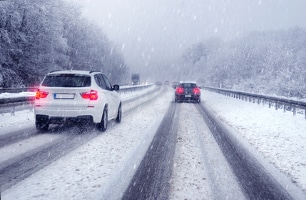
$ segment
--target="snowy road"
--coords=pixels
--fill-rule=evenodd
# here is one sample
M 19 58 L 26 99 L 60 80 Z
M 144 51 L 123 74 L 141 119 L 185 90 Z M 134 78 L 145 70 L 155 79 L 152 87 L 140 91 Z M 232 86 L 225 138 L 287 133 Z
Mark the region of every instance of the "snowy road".
M 36 134 L 31 112 L 25 111 L 19 126 L 13 129 L 18 131 L 12 132 L 2 124 L 0 128 L 0 135 L 1 141 L 6 138 L 7 142 L 0 142 L 0 149 L 1 191 L 2 199 L 127 199 L 142 199 L 146 198 L 161 199 L 239 199 L 260 198 L 260 196 L 251 196 L 246 190 L 255 190 L 251 187 L 242 187 L 244 183 L 234 170 L 232 163 L 228 162 L 228 156 L 220 148 L 211 131 L 218 128 L 212 128 L 204 122 L 205 116 L 199 106 L 191 103 L 175 104 L 173 100 L 173 89 L 164 86 L 153 100 L 154 94 L 144 96 L 133 101 L 129 100 L 123 107 L 124 114 L 122 124 L 111 122 L 108 130 L 102 134 L 94 129 L 86 129 L 73 126 L 55 127 L 48 133 Z M 5 166 L 14 166 L 15 171 L 7 173 Z M 279 186 L 274 193 L 281 193 L 287 190 Z M 278 196 L 282 199 L 290 199 L 290 196 Z M 302 199 L 300 195 L 296 195 L 293 199 Z M 19 173 L 20 177 L 12 177 L 15 173 Z M 218 141 L 221 147 L 223 142 Z M 239 164 L 234 167 L 239 168 Z M 269 191 L 270 186 L 266 186 Z M 291 188 L 290 184 L 286 187 Z
M 203 120 L 203 118 L 194 105 L 186 103 L 188 104 L 179 104 L 180 110 L 179 125 L 174 163 L 174 168 L 171 180 L 170 199 L 245 199 L 243 194 L 231 170 L 218 146 L 209 129 Z
M 175 149 L 176 141 L 177 120 L 178 114 L 176 110 L 176 106 L 172 101 L 167 111 L 163 120 L 159 126 L 149 147 L 145 155 L 131 181 L 122 199 L 167 199 L 168 195 L 169 187 L 168 183 L 171 176 L 172 169 L 173 163 L 173 157 Z

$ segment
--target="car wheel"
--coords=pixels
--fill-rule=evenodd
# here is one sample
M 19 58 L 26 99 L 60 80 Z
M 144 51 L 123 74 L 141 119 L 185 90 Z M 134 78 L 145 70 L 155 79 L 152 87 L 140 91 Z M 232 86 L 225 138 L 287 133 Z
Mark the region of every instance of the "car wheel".
M 119 123 L 121 122 L 122 114 L 122 106 L 120 102 L 118 109 L 117 117 L 116 118 L 116 122 Z
M 104 108 L 102 117 L 101 122 L 97 124 L 97 128 L 101 131 L 103 132 L 106 131 L 108 122 L 108 113 L 106 108 Z
M 45 119 L 39 118 L 41 117 L 36 117 L 35 126 L 36 124 L 36 129 L 38 130 L 47 131 L 49 127 L 49 121 Z

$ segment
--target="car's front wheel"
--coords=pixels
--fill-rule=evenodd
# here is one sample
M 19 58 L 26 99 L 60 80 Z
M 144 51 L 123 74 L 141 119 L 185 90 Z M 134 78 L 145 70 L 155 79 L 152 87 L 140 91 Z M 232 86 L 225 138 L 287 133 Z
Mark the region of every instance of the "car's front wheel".
M 103 132 L 106 131 L 108 122 L 108 113 L 106 108 L 104 108 L 102 116 L 101 122 L 97 124 L 97 128 L 101 131 Z

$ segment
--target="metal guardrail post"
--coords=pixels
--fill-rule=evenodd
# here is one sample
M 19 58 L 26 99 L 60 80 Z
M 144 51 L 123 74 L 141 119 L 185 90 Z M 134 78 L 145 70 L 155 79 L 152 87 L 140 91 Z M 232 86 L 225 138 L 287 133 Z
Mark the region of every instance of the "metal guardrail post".
M 275 102 L 275 110 L 278 110 L 278 102 Z
M 15 105 L 13 105 L 11 113 L 11 116 L 15 116 Z
M 294 105 L 293 110 L 293 114 L 295 117 L 296 113 L 296 107 Z

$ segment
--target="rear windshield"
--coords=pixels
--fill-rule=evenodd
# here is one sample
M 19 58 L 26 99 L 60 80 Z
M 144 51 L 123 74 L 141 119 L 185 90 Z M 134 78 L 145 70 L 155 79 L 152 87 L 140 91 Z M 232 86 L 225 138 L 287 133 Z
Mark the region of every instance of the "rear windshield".
M 196 87 L 196 84 L 194 83 L 182 83 L 181 86 L 185 88 L 192 88 Z
M 42 83 L 42 86 L 51 87 L 89 87 L 91 84 L 91 77 L 89 76 L 80 75 L 70 74 L 59 74 L 55 75 L 50 75 L 46 76 Z

